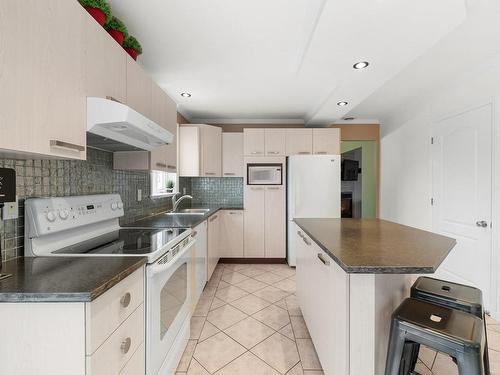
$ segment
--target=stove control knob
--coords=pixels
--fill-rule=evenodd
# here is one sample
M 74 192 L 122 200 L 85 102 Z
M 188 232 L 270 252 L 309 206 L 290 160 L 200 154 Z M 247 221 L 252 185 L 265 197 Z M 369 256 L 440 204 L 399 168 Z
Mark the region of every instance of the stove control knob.
M 111 208 L 113 211 L 117 209 L 118 208 L 118 204 L 115 202 L 114 201 L 111 205 Z
M 53 211 L 48 211 L 46 214 L 46 218 L 49 222 L 53 222 L 55 221 L 57 217 L 55 212 Z
M 59 211 L 59 216 L 62 220 L 66 220 L 69 216 L 69 214 L 68 210 L 64 209 L 63 209 Z
M 124 203 L 120 202 L 117 204 L 118 208 L 119 209 L 123 209 L 123 204 Z

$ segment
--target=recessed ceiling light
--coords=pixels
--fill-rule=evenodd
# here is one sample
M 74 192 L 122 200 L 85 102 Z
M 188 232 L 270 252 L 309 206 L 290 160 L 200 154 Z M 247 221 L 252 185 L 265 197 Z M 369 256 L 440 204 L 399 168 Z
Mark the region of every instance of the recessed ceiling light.
M 183 98 L 184 97 L 188 98 L 192 96 L 190 93 L 184 92 L 180 94 Z
M 363 61 L 362 62 L 358 62 L 353 65 L 354 70 L 355 69 L 359 69 L 357 70 L 367 68 L 369 66 L 369 62 Z
M 345 101 L 341 101 L 336 104 L 339 106 L 347 106 L 348 104 L 349 103 Z
M 355 119 L 355 117 L 344 117 L 343 120 L 347 121 L 351 121 Z

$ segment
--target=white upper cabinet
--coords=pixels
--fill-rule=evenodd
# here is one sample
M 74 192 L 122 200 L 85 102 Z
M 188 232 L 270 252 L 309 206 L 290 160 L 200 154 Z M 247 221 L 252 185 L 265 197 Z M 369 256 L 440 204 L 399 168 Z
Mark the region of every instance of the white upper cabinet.
M 340 154 L 340 129 L 336 128 L 315 128 L 312 130 L 313 134 L 313 154 L 327 154 L 336 155 Z
M 265 129 L 265 152 L 266 156 L 286 156 L 286 129 Z
M 305 129 L 294 128 L 290 129 L 286 129 L 286 152 L 287 156 L 291 155 L 304 154 L 311 154 L 313 148 L 312 129 Z
M 180 169 L 180 176 L 199 177 L 221 177 L 222 171 L 222 131 L 220 127 L 202 124 L 190 125 L 180 125 L 179 132 L 179 147 Z
M 225 177 L 243 177 L 244 170 L 243 151 L 243 133 L 222 133 L 222 175 Z
M 86 95 L 89 97 L 111 98 L 122 103 L 126 103 L 126 70 L 127 58 L 126 53 L 107 32 L 103 32 L 102 27 L 90 16 L 88 16 L 86 30 Z
M 265 129 L 253 129 L 246 128 L 244 131 L 244 156 L 265 156 Z
M 47 156 L 57 158 L 86 159 L 86 145 L 85 42 L 88 16 L 77 1 L 67 1 L 48 0 L 44 1 L 1 1 L 0 43 L 0 148 L 2 156 L 28 157 Z
M 152 114 L 152 88 L 153 82 L 150 76 L 143 70 L 141 66 L 136 63 L 131 57 L 127 56 L 126 71 L 126 104 L 146 117 L 151 118 Z

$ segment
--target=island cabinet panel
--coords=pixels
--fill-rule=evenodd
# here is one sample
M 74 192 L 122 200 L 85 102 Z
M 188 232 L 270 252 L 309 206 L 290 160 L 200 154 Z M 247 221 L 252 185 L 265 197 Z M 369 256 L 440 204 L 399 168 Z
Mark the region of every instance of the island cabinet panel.
M 265 257 L 265 203 L 265 188 L 261 186 L 250 186 L 246 185 L 244 191 L 244 257 L 249 258 L 261 258 Z
M 45 0 L 47 1 L 3 1 L 1 6 L 0 39 L 0 150 L 1 156 L 20 157 L 44 157 L 82 159 L 86 159 L 86 106 L 85 83 L 85 42 L 87 19 L 85 12 L 77 1 Z
M 349 325 L 345 323 L 349 322 L 349 277 L 339 266 L 302 231 L 298 228 L 295 239 L 299 244 L 297 258 L 297 293 L 300 305 L 309 331 L 325 374 L 348 374 L 349 356 Z
M 286 129 L 286 156 L 295 155 L 303 155 L 312 154 L 313 148 L 312 129 L 298 129 L 293 128 L 289 129 Z
M 86 39 L 85 43 L 86 51 L 86 96 L 91 97 L 111 98 L 122 103 L 126 103 L 126 70 L 127 58 L 126 53 L 122 47 L 118 45 L 114 39 L 89 15 L 86 16 Z
M 151 78 L 136 61 L 134 61 L 131 57 L 127 56 L 126 61 L 126 104 L 149 119 L 152 117 L 152 88 L 153 82 Z
M 340 154 L 340 129 L 336 128 L 312 128 L 313 140 L 313 153 L 321 155 L 321 154 L 338 155 Z

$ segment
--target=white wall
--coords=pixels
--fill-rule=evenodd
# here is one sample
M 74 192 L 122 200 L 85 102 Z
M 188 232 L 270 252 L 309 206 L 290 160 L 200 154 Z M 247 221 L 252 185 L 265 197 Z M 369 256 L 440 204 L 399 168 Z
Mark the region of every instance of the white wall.
M 408 104 L 403 119 L 395 120 L 388 124 L 382 124 L 381 155 L 381 199 L 380 216 L 385 219 L 428 230 L 432 230 L 432 218 L 430 200 L 432 195 L 431 150 L 430 140 L 433 122 L 451 113 L 455 113 L 473 106 L 495 101 L 496 117 L 495 160 L 498 170 L 500 150 L 498 115 L 498 106 L 500 95 L 500 58 L 475 67 L 432 91 Z M 494 234 L 494 250 L 493 262 L 497 265 L 496 270 L 500 269 L 498 261 L 499 246 L 499 234 L 497 230 Z M 495 173 L 494 194 L 500 199 L 500 173 Z M 498 227 L 495 215 L 500 218 L 500 206 L 497 199 L 494 207 L 493 228 Z

